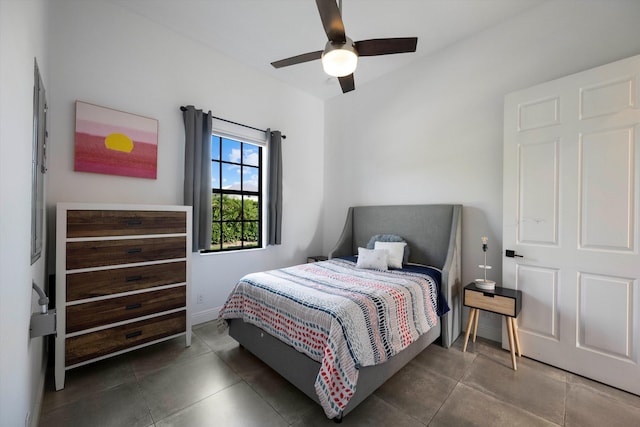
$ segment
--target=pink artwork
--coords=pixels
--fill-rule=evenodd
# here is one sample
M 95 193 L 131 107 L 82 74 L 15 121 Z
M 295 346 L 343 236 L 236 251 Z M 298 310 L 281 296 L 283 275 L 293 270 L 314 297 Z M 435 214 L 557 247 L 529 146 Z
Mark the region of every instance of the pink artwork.
M 75 158 L 74 170 L 78 171 L 154 179 L 157 177 L 157 154 L 158 120 L 127 113 L 82 102 L 76 100 Z

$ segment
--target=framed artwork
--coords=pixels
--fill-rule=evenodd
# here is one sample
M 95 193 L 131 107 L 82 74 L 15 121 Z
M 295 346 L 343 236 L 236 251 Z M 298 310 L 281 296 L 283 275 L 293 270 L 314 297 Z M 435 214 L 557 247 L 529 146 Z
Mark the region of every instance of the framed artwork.
M 32 151 L 32 179 L 31 220 L 31 264 L 33 264 L 41 257 L 43 242 L 43 232 L 44 210 L 45 203 L 44 198 L 44 175 L 46 172 L 46 148 L 47 126 L 46 118 L 47 114 L 47 105 L 45 88 L 42 79 L 37 62 L 34 58 L 34 82 L 33 105 L 33 128 Z
M 153 179 L 157 178 L 157 169 L 158 121 L 153 119 L 83 102 L 76 100 L 75 155 L 74 170 L 78 171 Z

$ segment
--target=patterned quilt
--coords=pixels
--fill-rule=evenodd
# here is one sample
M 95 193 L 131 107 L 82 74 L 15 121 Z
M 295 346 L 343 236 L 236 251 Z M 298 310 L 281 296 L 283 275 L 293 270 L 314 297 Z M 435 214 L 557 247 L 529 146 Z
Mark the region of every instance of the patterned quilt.
M 321 367 L 315 382 L 315 389 L 326 415 L 331 419 L 340 415 L 355 392 L 358 378 L 358 367 L 382 363 L 408 346 L 437 323 L 438 315 L 449 309 L 438 305 L 440 272 L 430 268 L 381 271 L 358 269 L 352 261 L 341 259 L 327 261 L 300 265 L 282 269 L 250 274 L 241 279 L 232 292 L 220 313 L 223 319 L 238 318 L 257 326 L 320 363 Z

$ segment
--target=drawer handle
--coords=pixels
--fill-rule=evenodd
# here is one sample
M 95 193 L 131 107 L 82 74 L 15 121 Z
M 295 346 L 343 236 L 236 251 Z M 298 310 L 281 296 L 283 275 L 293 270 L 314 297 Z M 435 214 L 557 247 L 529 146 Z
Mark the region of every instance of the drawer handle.
M 137 309 L 142 307 L 142 304 L 140 303 L 136 303 L 134 304 L 130 304 L 125 307 L 126 310 L 130 310 Z
M 142 276 L 138 275 L 136 276 L 129 276 L 125 278 L 126 282 L 130 282 L 142 280 Z
M 485 297 L 494 298 L 495 296 L 495 294 L 491 293 L 489 293 L 483 292 L 483 294 Z
M 134 332 L 133 332 L 126 334 L 126 339 L 129 339 L 137 337 L 141 335 L 142 335 L 142 331 L 136 331 Z
M 142 220 L 128 220 L 127 222 L 127 226 L 133 226 L 142 225 Z
M 127 252 L 128 254 L 141 253 L 142 251 L 142 249 L 140 248 L 130 248 L 132 249 L 128 249 Z

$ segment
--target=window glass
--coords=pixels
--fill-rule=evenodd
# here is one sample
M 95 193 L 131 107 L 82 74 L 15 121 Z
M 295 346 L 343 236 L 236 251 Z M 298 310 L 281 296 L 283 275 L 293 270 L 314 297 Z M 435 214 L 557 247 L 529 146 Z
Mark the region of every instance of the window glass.
M 212 139 L 211 140 L 212 144 L 211 145 L 212 159 L 215 160 L 220 160 L 220 138 L 214 135 L 212 135 Z
M 259 166 L 259 152 L 258 147 L 249 145 L 251 144 L 246 144 L 243 148 L 243 164 L 248 165 L 255 166 Z
M 211 185 L 213 189 L 220 189 L 220 162 L 218 161 L 212 161 L 211 170 Z
M 256 196 L 244 196 L 243 207 L 244 217 L 243 215 L 244 220 L 252 220 L 256 221 L 259 220 L 259 198 Z
M 243 166 L 242 170 L 243 182 L 243 188 L 244 190 L 257 192 L 259 187 L 259 168 L 247 166 Z
M 238 165 L 232 164 L 222 163 L 222 189 L 230 189 L 239 191 L 242 190 L 241 185 L 242 184 L 240 171 L 241 169 Z
M 222 217 L 221 213 L 222 207 L 221 202 L 222 204 L 222 195 L 219 193 L 212 193 L 212 218 L 215 222 L 219 222 L 220 221 Z
M 243 235 L 243 246 L 248 247 L 258 247 L 258 222 L 246 222 L 244 226 Z
M 235 163 L 240 163 L 241 155 L 241 142 L 232 140 L 226 138 L 222 138 L 222 160 L 225 161 Z
M 216 221 L 215 220 L 212 224 L 212 239 L 211 250 L 213 251 L 222 249 L 221 228 L 221 223 Z

